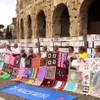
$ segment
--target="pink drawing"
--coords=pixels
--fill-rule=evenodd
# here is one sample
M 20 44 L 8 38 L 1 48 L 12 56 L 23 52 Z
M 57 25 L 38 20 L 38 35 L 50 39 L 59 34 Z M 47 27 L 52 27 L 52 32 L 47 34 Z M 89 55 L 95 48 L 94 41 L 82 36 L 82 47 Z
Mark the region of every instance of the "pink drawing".
M 21 67 L 19 70 L 19 72 L 17 76 L 18 77 L 23 77 L 24 72 L 25 68 Z
M 9 64 L 10 59 L 10 55 L 6 54 L 4 58 L 4 62 L 7 64 Z
M 9 64 L 13 66 L 15 62 L 16 57 L 15 59 L 15 57 L 11 55 L 10 58 Z

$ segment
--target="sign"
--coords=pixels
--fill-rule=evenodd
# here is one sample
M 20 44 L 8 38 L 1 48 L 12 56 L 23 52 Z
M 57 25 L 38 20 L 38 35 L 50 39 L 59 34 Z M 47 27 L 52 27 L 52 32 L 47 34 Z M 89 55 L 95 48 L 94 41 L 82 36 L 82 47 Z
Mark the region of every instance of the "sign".
M 17 96 L 30 100 L 73 100 L 77 97 L 69 95 L 54 91 L 40 88 L 35 87 L 22 84 L 14 84 L 16 85 L 12 85 L 5 88 L 1 89 L 2 92 L 4 92 Z

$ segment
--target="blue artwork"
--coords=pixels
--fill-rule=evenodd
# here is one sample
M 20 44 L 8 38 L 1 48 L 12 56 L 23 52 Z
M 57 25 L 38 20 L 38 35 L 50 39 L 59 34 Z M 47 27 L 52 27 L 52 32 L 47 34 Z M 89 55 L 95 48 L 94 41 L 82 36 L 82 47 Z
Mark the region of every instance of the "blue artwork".
M 4 92 L 17 96 L 30 100 L 75 100 L 76 96 L 73 96 L 69 95 L 54 91 L 46 89 L 34 87 L 33 86 L 29 86 L 24 84 L 14 84 L 16 85 L 12 85 L 5 88 L 2 88 L 1 91 Z
M 73 82 L 69 82 L 67 86 L 64 90 L 69 91 L 74 91 L 75 89 L 76 84 Z

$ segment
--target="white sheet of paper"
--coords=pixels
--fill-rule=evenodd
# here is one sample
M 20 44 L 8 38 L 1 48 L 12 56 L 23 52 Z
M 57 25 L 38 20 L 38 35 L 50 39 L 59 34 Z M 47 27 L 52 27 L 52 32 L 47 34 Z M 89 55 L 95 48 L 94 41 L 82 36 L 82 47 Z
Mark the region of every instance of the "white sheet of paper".
M 94 41 L 94 47 L 97 47 L 95 46 L 100 45 L 100 41 Z

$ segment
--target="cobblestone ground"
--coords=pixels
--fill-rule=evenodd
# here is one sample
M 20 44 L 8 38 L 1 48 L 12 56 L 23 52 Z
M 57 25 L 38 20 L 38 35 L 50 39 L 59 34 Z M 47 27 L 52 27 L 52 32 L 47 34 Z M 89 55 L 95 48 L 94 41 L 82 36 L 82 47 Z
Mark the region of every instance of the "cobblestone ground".
M 6 93 L 0 92 L 0 100 L 25 100 L 27 99 L 25 99 L 12 95 Z M 63 92 L 68 94 L 77 96 L 77 99 L 75 100 L 100 100 L 100 98 L 97 98 L 89 96 L 78 94 L 77 94 L 70 92 L 65 92 L 65 91 Z M 7 80 L 0 79 L 0 88 L 11 85 L 11 84 L 15 84 Z M 2 99 L 2 98 L 3 98 L 4 99 Z

